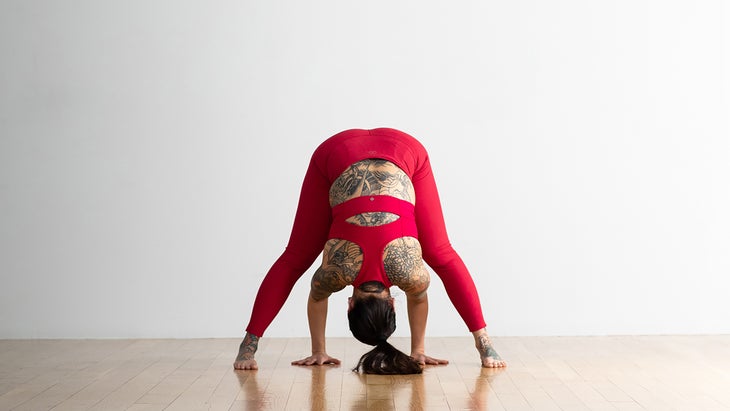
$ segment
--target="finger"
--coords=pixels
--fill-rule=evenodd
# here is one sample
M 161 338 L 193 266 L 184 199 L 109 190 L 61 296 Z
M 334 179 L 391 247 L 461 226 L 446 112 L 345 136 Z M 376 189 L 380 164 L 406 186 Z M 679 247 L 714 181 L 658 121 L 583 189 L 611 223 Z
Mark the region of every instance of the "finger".
M 441 359 L 437 359 L 432 357 L 427 357 L 428 363 L 428 364 L 433 365 L 441 365 L 448 364 L 448 360 Z
M 449 361 L 444 359 L 430 358 L 433 362 L 434 360 L 434 364 L 448 364 L 449 362 Z
M 311 365 L 311 362 L 309 358 L 305 358 L 303 359 L 302 359 L 292 362 L 293 365 L 298 365 L 302 366 Z

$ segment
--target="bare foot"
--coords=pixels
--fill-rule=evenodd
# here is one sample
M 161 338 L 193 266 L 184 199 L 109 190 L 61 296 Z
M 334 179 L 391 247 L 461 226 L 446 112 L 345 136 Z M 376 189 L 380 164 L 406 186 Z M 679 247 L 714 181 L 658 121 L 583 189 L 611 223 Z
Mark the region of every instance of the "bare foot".
M 259 337 L 249 333 L 247 333 L 239 348 L 239 352 L 234 362 L 234 369 L 241 370 L 257 370 L 258 368 L 257 363 L 254 357 L 258 345 Z
M 240 359 L 239 361 L 238 357 L 234 363 L 234 369 L 241 370 L 257 370 L 258 368 L 256 360 L 252 357 L 249 359 Z
M 506 367 L 506 362 L 499 355 L 494 348 L 490 339 L 485 329 L 475 333 L 476 347 L 480 354 L 482 366 L 488 368 L 499 368 Z

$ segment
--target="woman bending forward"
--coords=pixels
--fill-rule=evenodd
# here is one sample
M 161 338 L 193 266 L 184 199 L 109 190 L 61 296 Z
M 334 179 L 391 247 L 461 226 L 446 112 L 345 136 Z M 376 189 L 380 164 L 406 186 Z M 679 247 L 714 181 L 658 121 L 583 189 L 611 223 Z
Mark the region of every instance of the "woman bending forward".
M 428 307 L 427 290 L 430 279 L 423 262 L 427 263 L 441 279 L 452 303 L 473 335 L 482 367 L 503 367 L 507 364 L 496 353 L 488 336 L 476 287 L 464 263 L 449 243 L 437 190 L 426 150 L 415 138 L 398 130 L 381 128 L 370 130 L 353 129 L 341 132 L 323 142 L 314 152 L 304 179 L 292 232 L 286 249 L 273 265 L 260 285 L 246 334 L 234 364 L 235 369 L 258 369 L 255 357 L 259 339 L 282 307 L 296 282 L 322 252 L 322 264 L 312 278 L 307 308 L 313 355 L 291 364 L 303 365 L 340 364 L 339 360 L 328 355 L 324 344 L 328 296 L 350 285 L 354 286 L 348 309 L 350 329 L 359 341 L 376 347 L 361 358 L 355 369 L 370 373 L 395 374 L 420 373 L 423 364 L 443 364 L 448 362 L 426 356 L 424 344 Z M 395 313 L 389 289 L 394 284 L 406 293 L 411 340 L 410 357 L 386 342 L 395 329 Z

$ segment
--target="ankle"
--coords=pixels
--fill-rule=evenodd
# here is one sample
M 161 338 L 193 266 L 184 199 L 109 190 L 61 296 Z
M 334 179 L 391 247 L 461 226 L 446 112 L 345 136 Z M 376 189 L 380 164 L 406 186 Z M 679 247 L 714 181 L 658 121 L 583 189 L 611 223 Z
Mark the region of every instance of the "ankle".
M 482 351 L 488 347 L 492 347 L 493 345 L 491 339 L 485 329 L 480 332 L 474 334 L 475 345 L 478 350 Z
M 257 352 L 259 337 L 247 332 L 244 338 L 239 347 L 239 354 L 245 354 L 250 355 L 253 359 L 253 355 Z
M 472 332 L 475 342 L 479 342 L 482 338 L 483 337 L 489 338 L 487 331 L 485 326 L 485 328 L 480 329 Z

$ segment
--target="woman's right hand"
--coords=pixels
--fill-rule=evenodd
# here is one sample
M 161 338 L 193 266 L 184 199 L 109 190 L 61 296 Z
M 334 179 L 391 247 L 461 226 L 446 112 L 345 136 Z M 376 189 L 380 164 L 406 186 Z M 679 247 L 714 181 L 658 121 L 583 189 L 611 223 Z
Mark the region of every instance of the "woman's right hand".
M 312 355 L 303 359 L 295 361 L 292 361 L 291 365 L 301 365 L 305 366 L 331 364 L 338 365 L 342 362 L 340 360 L 330 356 L 325 353 L 313 353 Z

